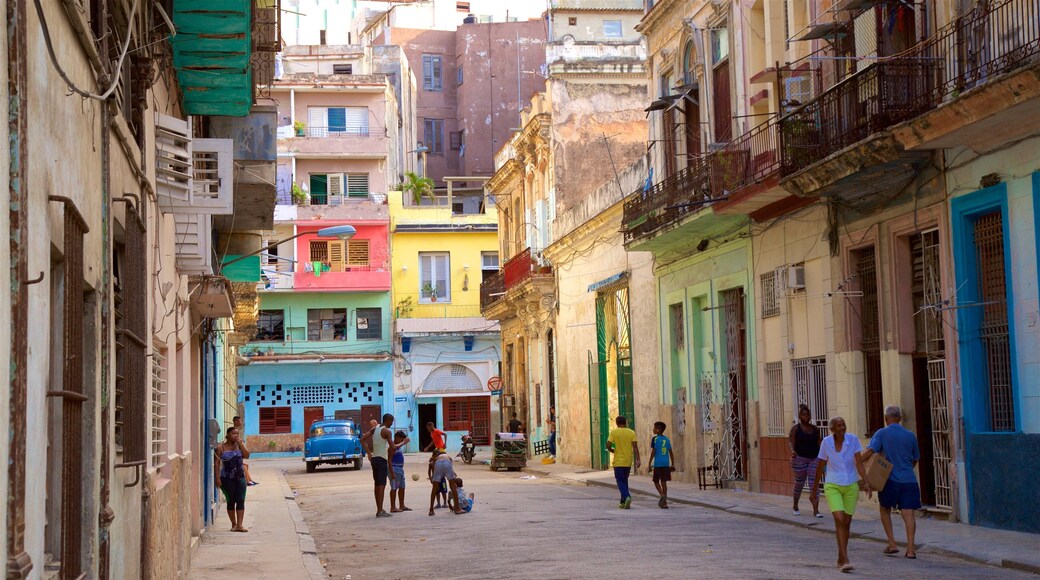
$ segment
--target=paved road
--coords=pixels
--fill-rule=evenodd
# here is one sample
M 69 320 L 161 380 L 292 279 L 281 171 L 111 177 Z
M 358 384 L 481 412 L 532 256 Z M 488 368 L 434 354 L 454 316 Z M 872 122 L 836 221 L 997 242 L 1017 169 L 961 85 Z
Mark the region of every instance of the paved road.
M 473 512 L 459 517 L 440 509 L 434 518 L 427 515 L 430 487 L 425 478 L 425 457 L 409 455 L 407 504 L 416 511 L 377 519 L 372 496 L 372 477 L 367 463 L 361 472 L 325 467 L 307 475 L 301 466 L 286 473 L 331 578 L 626 578 L 849 578 L 835 569 L 836 551 L 832 537 L 788 526 L 697 507 L 676 505 L 661 511 L 651 499 L 637 497 L 631 510 L 619 510 L 612 490 L 545 479 L 525 480 L 516 472 L 491 473 L 484 465 L 458 465 L 457 471 L 477 500 Z M 974 578 L 1010 578 L 1031 576 L 924 553 L 915 561 L 880 555 L 882 544 L 854 539 L 850 549 L 857 577 Z M 411 473 L 422 473 L 419 483 L 410 480 Z

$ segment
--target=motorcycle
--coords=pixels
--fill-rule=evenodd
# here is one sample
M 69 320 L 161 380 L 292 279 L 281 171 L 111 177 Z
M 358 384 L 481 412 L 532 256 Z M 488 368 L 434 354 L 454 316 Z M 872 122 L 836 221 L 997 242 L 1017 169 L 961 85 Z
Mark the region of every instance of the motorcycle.
M 472 437 L 469 433 L 461 435 L 462 446 L 459 454 L 466 464 L 471 464 L 475 454 L 475 444 Z

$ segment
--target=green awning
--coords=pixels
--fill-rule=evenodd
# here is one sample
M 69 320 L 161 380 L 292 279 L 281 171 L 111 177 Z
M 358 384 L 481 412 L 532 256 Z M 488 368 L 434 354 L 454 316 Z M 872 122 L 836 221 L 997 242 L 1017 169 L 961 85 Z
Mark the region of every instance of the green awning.
M 174 65 L 182 92 L 185 111 L 193 115 L 246 116 L 253 105 L 254 85 L 251 63 L 252 41 L 252 0 L 176 0 L 173 19 L 178 33 L 172 40 Z
M 244 258 L 234 263 L 222 268 L 220 274 L 224 276 L 229 280 L 233 282 L 259 282 L 261 278 L 261 268 L 260 255 Z M 227 263 L 239 258 L 241 256 L 233 255 L 228 255 L 224 258 L 223 263 Z

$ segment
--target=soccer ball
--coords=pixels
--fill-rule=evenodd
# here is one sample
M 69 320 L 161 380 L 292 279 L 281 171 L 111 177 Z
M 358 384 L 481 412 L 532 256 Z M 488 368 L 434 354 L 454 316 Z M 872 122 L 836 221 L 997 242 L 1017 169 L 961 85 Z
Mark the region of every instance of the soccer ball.
M 418 481 L 420 478 L 419 474 L 416 473 L 412 475 L 413 482 L 414 481 Z

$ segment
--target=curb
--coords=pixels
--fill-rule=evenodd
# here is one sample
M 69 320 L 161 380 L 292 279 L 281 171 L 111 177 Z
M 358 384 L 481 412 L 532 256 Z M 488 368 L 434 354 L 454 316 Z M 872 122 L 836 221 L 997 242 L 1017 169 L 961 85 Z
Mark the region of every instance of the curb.
M 287 482 L 282 471 L 276 470 L 278 482 L 299 539 L 299 548 L 304 566 L 311 580 L 328 580 L 329 577 L 317 554 L 316 545 L 297 503 L 294 492 Z
M 819 527 L 816 523 L 808 524 L 795 523 L 785 518 L 740 508 L 740 506 L 724 507 L 711 503 L 689 499 L 669 497 L 668 502 L 712 509 L 736 515 L 764 520 L 832 535 L 834 531 Z M 926 544 L 918 544 L 918 551 L 956 558 L 973 563 L 1025 572 L 1040 575 L 1040 566 L 1014 560 L 1000 559 L 986 559 L 985 557 L 951 550 Z M 540 476 L 567 482 L 580 482 L 586 485 L 614 489 L 614 483 L 585 479 L 567 479 L 536 468 L 526 467 L 522 471 Z M 852 532 L 849 537 L 884 544 L 886 541 L 868 534 Z M 656 494 L 630 487 L 631 494 L 652 497 Z M 905 541 L 899 544 L 905 547 Z

